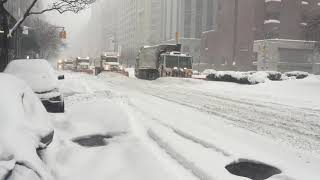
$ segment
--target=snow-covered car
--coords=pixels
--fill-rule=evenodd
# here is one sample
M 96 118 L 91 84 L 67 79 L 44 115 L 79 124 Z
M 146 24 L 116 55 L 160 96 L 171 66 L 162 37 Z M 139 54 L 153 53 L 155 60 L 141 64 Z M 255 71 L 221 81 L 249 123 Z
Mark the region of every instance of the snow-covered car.
M 41 100 L 48 112 L 55 113 L 60 113 L 64 112 L 64 100 L 62 95 L 59 90 L 58 80 L 64 79 L 64 76 L 57 76 L 54 71 L 50 64 L 46 60 L 40 59 L 28 59 L 26 60 L 15 60 L 9 63 L 9 64 L 5 70 L 5 73 L 11 74 L 21 79 L 26 81 L 27 83 L 38 96 Z
M 0 83 L 3 88 L 0 88 L 0 170 L 0 180 L 47 180 L 52 179 L 50 174 L 45 164 L 41 159 L 40 154 L 52 141 L 54 132 L 49 120 L 48 114 L 38 98 L 27 84 L 23 81 L 11 75 L 3 73 L 0 73 Z

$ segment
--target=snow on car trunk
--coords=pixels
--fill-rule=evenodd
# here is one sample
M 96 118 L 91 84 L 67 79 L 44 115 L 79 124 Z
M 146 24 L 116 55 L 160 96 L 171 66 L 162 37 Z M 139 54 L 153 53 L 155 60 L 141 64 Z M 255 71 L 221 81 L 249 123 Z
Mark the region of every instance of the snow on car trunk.
M 22 59 L 20 60 L 15 60 L 10 63 L 9 64 L 5 70 L 5 74 L 6 73 L 12 74 L 26 81 L 28 84 L 33 90 L 33 91 L 38 93 L 47 92 L 52 90 L 58 88 L 57 77 L 53 69 L 49 63 L 45 60 L 41 59 Z

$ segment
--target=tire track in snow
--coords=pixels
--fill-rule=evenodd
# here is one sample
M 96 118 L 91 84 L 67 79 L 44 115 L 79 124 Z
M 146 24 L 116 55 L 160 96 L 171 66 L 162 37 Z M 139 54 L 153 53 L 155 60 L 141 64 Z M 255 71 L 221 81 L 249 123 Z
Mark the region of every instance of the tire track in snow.
M 178 152 L 176 151 L 174 147 L 171 146 L 167 143 L 151 129 L 149 129 L 148 132 L 149 137 L 157 143 L 162 149 L 166 151 L 168 155 L 169 155 L 175 160 L 182 166 L 186 169 L 191 171 L 195 176 L 201 180 L 215 180 L 206 173 L 199 168 L 192 162 L 187 159 Z
M 149 117 L 149 119 L 158 124 L 172 130 L 174 133 L 182 137 L 183 138 L 192 142 L 200 145 L 206 148 L 213 150 L 215 152 L 220 153 L 224 156 L 229 157 L 233 156 L 230 153 L 214 144 L 209 142 L 207 142 L 186 132 L 176 128 L 166 123 L 159 119 L 154 117 L 146 112 L 140 108 L 134 105 L 135 104 L 130 104 L 133 108 L 140 112 L 141 112 Z
M 138 92 L 188 107 L 219 117 L 220 117 L 228 123 L 241 128 L 254 132 L 254 133 L 270 137 L 278 141 L 297 148 L 313 152 L 320 154 L 320 111 L 313 109 L 302 108 L 279 104 L 266 102 L 259 100 L 255 101 L 248 99 L 237 99 L 226 97 L 221 97 L 221 95 L 214 93 L 204 92 L 190 88 L 181 87 L 177 85 L 168 87 L 169 86 L 160 86 L 159 84 L 136 80 L 132 81 L 131 79 L 119 82 L 117 80 L 113 80 L 106 82 L 110 85 L 116 87 L 124 87 L 135 90 Z
M 287 114 L 281 114 L 281 111 L 277 112 L 266 108 L 262 108 L 251 106 L 245 106 L 237 104 L 228 103 L 227 101 L 221 101 L 214 99 L 215 97 L 204 99 L 201 95 L 193 94 L 188 94 L 189 96 L 193 96 L 192 100 L 188 100 L 187 96 L 181 96 L 181 91 L 168 93 L 164 90 L 159 91 L 158 89 L 154 89 L 150 95 L 162 99 L 205 112 L 220 117 L 227 120 L 233 125 L 247 129 L 255 133 L 271 136 L 275 139 L 279 139 L 285 142 L 290 141 L 290 144 L 296 147 L 310 151 L 319 151 L 320 141 L 320 129 L 316 128 L 320 126 L 317 123 L 320 116 L 311 117 L 304 114 L 299 114 L 295 112 L 287 111 Z M 294 112 L 294 117 L 289 115 Z M 314 121 L 316 123 L 310 123 L 310 121 Z M 198 98 L 197 102 L 193 101 Z
M 210 151 L 218 156 L 224 157 L 231 160 L 229 161 L 231 162 L 236 159 L 232 154 L 212 143 L 205 141 L 186 132 L 176 128 L 170 125 L 155 117 L 141 108 L 137 106 L 130 102 L 129 106 L 131 106 L 134 110 L 144 114 L 147 118 L 153 122 L 154 127 L 160 127 L 165 128 L 169 131 L 171 131 L 174 135 L 179 137 L 197 146 L 201 147 Z M 147 132 L 148 136 L 162 149 L 183 167 L 187 170 L 191 171 L 195 176 L 201 180 L 216 180 L 212 176 L 204 171 L 191 160 L 186 157 L 182 154 L 177 151 L 175 147 L 171 145 L 162 139 L 161 135 L 155 132 L 153 128 L 149 128 Z
M 162 122 L 159 120 L 157 120 L 157 122 L 166 127 L 172 130 L 173 132 L 182 137 L 185 139 L 200 145 L 206 148 L 211 149 L 216 152 L 220 153 L 225 156 L 227 157 L 231 157 L 232 155 L 226 151 L 213 144 L 200 139 L 190 134 L 178 129 L 171 126 Z

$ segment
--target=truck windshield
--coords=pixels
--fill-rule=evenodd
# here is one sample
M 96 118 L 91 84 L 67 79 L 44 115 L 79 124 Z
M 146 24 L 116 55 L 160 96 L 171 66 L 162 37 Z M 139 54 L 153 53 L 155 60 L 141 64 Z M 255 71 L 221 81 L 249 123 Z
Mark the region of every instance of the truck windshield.
M 78 59 L 77 62 L 80 63 L 89 63 L 91 61 L 87 59 Z
M 118 58 L 114 57 L 105 57 L 101 60 L 104 60 L 106 62 L 118 62 Z
M 166 67 L 169 68 L 173 68 L 175 67 L 180 68 L 184 68 L 191 69 L 192 67 L 192 58 L 190 57 L 174 56 L 166 56 Z
M 179 67 L 178 58 L 178 56 L 166 56 L 165 60 L 166 62 L 166 67 L 169 68 Z
M 179 64 L 180 68 L 183 68 L 192 69 L 192 58 L 190 57 L 179 57 Z

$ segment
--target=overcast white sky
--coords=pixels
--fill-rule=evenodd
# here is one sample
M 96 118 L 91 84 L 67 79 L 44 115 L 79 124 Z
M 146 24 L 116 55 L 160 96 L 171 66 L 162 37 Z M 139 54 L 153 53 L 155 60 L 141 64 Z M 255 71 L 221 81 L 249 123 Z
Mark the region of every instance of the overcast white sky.
M 79 38 L 78 35 L 81 30 L 87 23 L 90 18 L 91 10 L 89 9 L 83 11 L 78 14 L 68 13 L 62 14 L 62 15 L 56 12 L 51 12 L 47 13 L 44 15 L 47 20 L 51 23 L 58 26 L 62 26 L 66 28 L 67 34 L 67 42 L 69 47 L 71 47 L 64 53 L 67 55 L 72 55 L 72 49 L 73 45 L 77 43 L 77 38 Z

